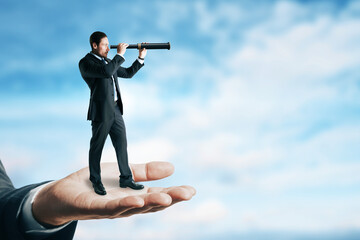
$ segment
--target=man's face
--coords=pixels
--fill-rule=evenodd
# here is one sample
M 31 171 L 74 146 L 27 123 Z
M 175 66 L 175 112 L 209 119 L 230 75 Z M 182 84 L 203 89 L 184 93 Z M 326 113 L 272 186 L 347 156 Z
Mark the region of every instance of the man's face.
M 96 43 L 93 43 L 93 52 L 97 55 L 101 57 L 107 57 L 107 55 L 110 49 L 109 48 L 109 44 L 108 39 L 109 38 L 105 37 L 101 39 L 99 45 L 96 45 Z

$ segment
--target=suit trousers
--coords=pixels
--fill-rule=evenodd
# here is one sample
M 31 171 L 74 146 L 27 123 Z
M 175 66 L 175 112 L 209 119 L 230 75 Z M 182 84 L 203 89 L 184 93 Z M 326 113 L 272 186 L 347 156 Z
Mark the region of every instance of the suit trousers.
M 132 178 L 132 173 L 129 166 L 128 160 L 126 131 L 124 121 L 118 105 L 116 103 L 115 108 L 115 116 L 113 120 L 105 121 L 92 121 L 92 137 L 90 141 L 89 160 L 90 177 L 90 181 L 95 182 L 101 181 L 101 173 L 100 164 L 101 156 L 103 149 L 104 145 L 108 135 L 110 135 L 112 143 L 114 147 L 116 153 L 118 165 L 120 172 L 120 179 L 127 179 Z

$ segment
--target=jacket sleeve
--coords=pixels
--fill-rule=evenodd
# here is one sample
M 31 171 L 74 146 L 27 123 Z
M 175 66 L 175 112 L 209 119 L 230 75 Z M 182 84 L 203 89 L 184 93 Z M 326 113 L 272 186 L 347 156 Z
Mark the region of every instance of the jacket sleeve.
M 18 216 L 20 212 L 21 206 L 28 194 L 31 190 L 45 183 L 34 184 L 30 185 L 17 189 L 13 187 L 11 181 L 7 175 L 1 161 L 0 159 L 0 240 L 30 240 L 34 239 L 53 240 L 61 240 L 59 239 L 68 240 L 72 239 L 75 232 L 77 222 L 76 221 L 70 224 L 66 227 L 61 230 L 50 235 L 45 237 L 31 236 L 25 234 L 23 230 L 19 221 Z
M 129 68 L 125 68 L 120 66 L 117 71 L 117 76 L 123 78 L 132 78 L 137 72 L 140 68 L 144 66 L 144 64 L 142 64 L 137 60 L 135 60 L 131 66 Z
M 119 55 L 115 55 L 113 59 L 107 64 L 97 64 L 96 62 L 90 61 L 85 57 L 86 58 L 81 59 L 79 63 L 79 67 L 81 74 L 83 78 L 108 78 L 115 74 L 115 73 L 123 62 L 124 62 L 124 58 Z

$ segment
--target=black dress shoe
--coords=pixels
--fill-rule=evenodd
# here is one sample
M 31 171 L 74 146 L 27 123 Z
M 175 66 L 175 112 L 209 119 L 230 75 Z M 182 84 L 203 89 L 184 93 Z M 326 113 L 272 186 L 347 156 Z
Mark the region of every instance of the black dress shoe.
M 140 184 L 136 183 L 131 179 L 127 180 L 120 180 L 120 187 L 123 188 L 129 187 L 130 188 L 136 190 L 140 190 L 144 188 L 144 186 Z
M 102 183 L 100 182 L 96 182 L 98 183 L 92 183 L 95 193 L 99 194 L 100 195 L 105 195 L 107 194 L 105 189 Z

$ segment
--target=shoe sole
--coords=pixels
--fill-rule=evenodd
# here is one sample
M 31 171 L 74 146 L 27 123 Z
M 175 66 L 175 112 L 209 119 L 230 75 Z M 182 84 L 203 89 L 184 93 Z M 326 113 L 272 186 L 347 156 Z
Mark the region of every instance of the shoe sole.
M 96 194 L 101 195 L 106 195 L 108 193 L 104 192 L 97 192 L 95 191 Z
M 127 188 L 128 187 L 134 190 L 139 190 L 144 189 L 144 186 L 143 186 L 140 188 L 132 188 L 126 185 L 127 186 L 121 185 L 119 186 L 122 188 Z

